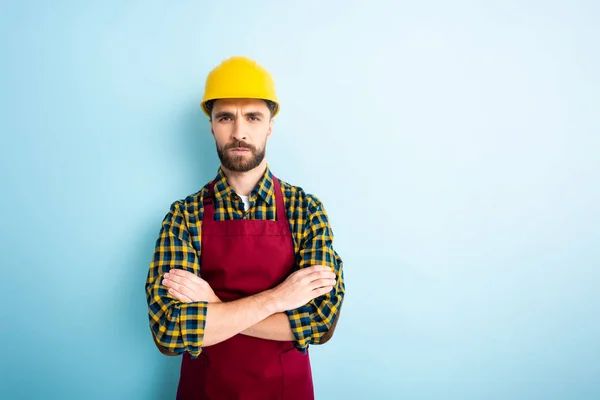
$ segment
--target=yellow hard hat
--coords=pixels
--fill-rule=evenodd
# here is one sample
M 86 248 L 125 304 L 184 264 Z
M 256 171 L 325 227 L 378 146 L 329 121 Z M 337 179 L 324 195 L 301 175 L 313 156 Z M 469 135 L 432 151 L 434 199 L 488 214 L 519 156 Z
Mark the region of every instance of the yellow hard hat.
M 210 112 L 206 105 L 206 101 L 227 98 L 252 98 L 268 100 L 276 104 L 273 113 L 273 118 L 279 111 L 279 103 L 276 94 L 274 82 L 270 73 L 255 61 L 246 57 L 238 56 L 234 56 L 222 62 L 209 73 L 206 80 L 204 95 L 201 104 L 203 110 L 210 118 Z

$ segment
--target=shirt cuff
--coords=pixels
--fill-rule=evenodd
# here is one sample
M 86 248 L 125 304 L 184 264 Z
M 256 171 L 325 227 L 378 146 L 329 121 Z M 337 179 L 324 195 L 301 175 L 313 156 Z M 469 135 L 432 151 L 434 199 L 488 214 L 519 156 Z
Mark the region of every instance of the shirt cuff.
M 311 309 L 308 305 L 294 310 L 286 311 L 295 339 L 296 339 L 294 344 L 297 349 L 305 353 L 309 346 L 309 345 L 313 343 L 313 338 L 318 330 L 316 325 L 311 317 Z
M 202 352 L 207 310 L 207 302 L 195 302 L 191 303 L 184 303 L 179 306 L 179 319 L 180 335 L 185 349 L 194 359 Z

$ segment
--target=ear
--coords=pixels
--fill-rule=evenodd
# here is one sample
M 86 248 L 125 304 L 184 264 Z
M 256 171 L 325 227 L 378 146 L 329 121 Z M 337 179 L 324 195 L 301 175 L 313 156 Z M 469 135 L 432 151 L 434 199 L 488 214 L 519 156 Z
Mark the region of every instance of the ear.
M 269 123 L 269 126 L 267 134 L 267 138 L 269 138 L 271 136 L 273 128 L 274 120 L 275 119 L 271 119 Z

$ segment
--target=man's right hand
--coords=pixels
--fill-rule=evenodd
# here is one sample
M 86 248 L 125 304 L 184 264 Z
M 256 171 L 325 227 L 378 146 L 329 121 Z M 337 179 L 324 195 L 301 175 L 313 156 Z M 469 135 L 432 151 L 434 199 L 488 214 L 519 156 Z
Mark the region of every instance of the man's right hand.
M 322 265 L 317 265 L 298 270 L 287 277 L 286 280 L 273 289 L 271 291 L 278 312 L 282 312 L 294 309 L 304 305 L 313 299 L 330 292 L 336 284 L 335 275 L 331 267 Z

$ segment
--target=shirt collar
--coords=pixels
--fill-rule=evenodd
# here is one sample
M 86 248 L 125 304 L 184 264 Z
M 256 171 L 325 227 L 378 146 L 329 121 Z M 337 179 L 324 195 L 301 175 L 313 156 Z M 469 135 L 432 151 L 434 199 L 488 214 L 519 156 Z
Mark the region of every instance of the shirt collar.
M 268 205 L 271 205 L 274 197 L 274 189 L 273 176 L 268 165 L 264 173 L 257 183 L 257 184 L 250 194 L 250 199 L 256 195 L 260 196 Z M 221 201 L 225 198 L 230 198 L 234 192 L 228 182 L 222 167 L 219 167 L 217 174 L 214 180 L 214 192 L 216 201 Z

